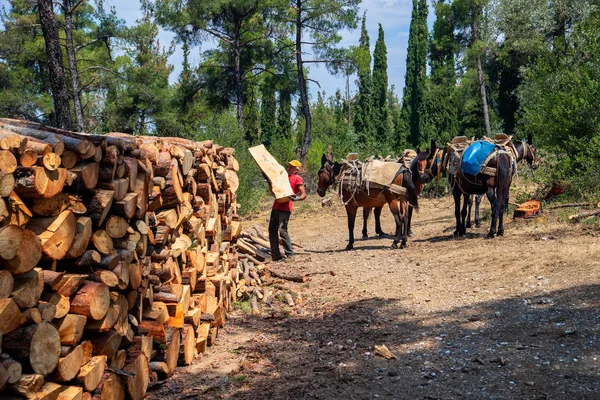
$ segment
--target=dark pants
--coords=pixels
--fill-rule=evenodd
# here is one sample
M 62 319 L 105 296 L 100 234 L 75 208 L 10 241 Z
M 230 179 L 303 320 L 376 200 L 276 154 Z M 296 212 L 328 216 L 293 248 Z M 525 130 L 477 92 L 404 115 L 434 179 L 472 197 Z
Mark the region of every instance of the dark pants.
M 286 257 L 294 256 L 290 237 L 288 231 L 288 223 L 290 218 L 291 212 L 272 209 L 269 224 L 269 237 L 272 257 L 274 260 L 282 258 L 279 247 L 279 236 L 281 236 Z

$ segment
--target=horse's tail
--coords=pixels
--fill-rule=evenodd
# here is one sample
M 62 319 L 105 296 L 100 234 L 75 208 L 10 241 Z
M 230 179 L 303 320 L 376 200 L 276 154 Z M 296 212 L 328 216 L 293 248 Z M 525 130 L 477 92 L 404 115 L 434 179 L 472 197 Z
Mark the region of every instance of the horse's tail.
M 412 178 L 412 174 L 409 172 L 405 172 L 403 176 L 403 182 L 406 182 L 406 186 L 409 203 L 411 205 L 412 205 L 415 210 L 418 210 L 418 197 L 415 185 Z
M 505 152 L 501 152 L 498 154 L 497 169 L 497 200 L 500 206 L 500 213 L 504 213 L 508 208 L 511 180 L 512 180 L 511 169 L 512 160 L 509 154 Z

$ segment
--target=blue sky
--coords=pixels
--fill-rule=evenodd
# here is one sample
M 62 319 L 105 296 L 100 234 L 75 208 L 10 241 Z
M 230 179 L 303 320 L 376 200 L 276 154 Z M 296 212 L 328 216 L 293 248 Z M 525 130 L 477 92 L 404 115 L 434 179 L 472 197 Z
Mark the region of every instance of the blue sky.
M 412 0 L 362 0 L 360 15 L 367 10 L 367 27 L 370 38 L 370 48 L 372 53 L 377 39 L 379 22 L 383 25 L 388 53 L 388 68 L 389 84 L 396 86 L 396 93 L 400 96 L 404 81 L 408 36 L 412 7 Z M 317 81 L 322 85 L 320 89 L 315 83 L 309 82 L 310 90 L 313 95 L 317 90 L 324 90 L 329 95 L 333 95 L 338 87 L 343 91 L 346 85 L 344 77 L 331 76 L 324 67 L 312 65 L 309 74 L 310 78 Z M 119 16 L 131 25 L 142 16 L 139 1 L 106 0 L 106 5 L 115 7 Z M 181 69 L 182 57 L 182 50 L 178 47 L 176 52 L 170 57 L 170 61 L 175 68 L 170 81 L 175 81 Z M 346 31 L 342 33 L 343 39 L 340 45 L 345 46 L 358 44 L 360 29 L 352 31 Z M 199 48 L 193 50 L 190 61 L 196 65 L 200 60 L 200 52 L 215 46 L 212 42 L 206 42 Z M 173 38 L 172 34 L 161 30 L 160 37 L 161 42 L 164 46 L 168 46 Z M 355 94 L 356 88 L 354 82 L 357 77 L 351 77 L 351 94 Z M 8 0 L 0 0 L 0 6 L 8 5 Z M 432 15 L 431 6 L 429 20 L 431 27 Z

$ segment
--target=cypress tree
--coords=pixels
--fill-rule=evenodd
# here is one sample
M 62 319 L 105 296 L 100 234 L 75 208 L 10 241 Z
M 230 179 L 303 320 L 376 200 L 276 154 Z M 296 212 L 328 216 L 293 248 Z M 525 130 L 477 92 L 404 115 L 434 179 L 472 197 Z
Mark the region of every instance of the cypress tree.
M 292 129 L 291 122 L 291 118 L 292 100 L 291 102 L 292 93 L 288 90 L 280 90 L 279 95 L 279 103 L 277 119 L 277 127 L 276 132 L 278 138 L 290 138 Z
M 276 134 L 276 100 L 275 85 L 271 76 L 267 76 L 264 80 L 261 89 L 261 118 L 260 122 L 261 128 L 261 142 L 266 145 L 270 145 Z
M 402 115 L 402 130 L 404 135 L 408 134 L 408 141 L 410 145 L 418 146 L 421 141 L 420 122 L 419 113 L 421 109 L 422 100 L 426 77 L 427 47 L 427 14 L 428 12 L 426 0 L 413 0 L 413 7 L 410 26 L 406 67 L 405 84 L 403 92 Z M 402 141 L 402 137 L 398 137 L 397 140 Z
M 375 46 L 373 58 L 374 59 L 373 72 L 373 105 L 374 125 L 376 136 L 378 143 L 384 143 L 387 141 L 389 132 L 388 117 L 388 108 L 387 104 L 388 88 L 387 59 L 387 50 L 384 38 L 384 31 L 381 24 L 379 24 L 378 38 Z
M 354 125 L 355 131 L 358 137 L 359 144 L 366 145 L 373 137 L 372 85 L 371 76 L 371 57 L 369 47 L 369 36 L 366 27 L 366 12 L 362 20 L 360 42 L 357 55 L 358 61 L 358 94 L 354 117 Z
M 456 75 L 454 61 L 454 57 L 457 47 L 454 35 L 455 26 L 451 4 L 442 0 L 437 3 L 435 7 L 436 19 L 433 26 L 432 38 L 429 49 L 430 55 L 430 68 L 431 73 L 424 97 L 424 110 L 421 114 L 421 125 L 424 138 L 427 142 L 431 139 L 436 139 L 446 142 L 458 134 L 458 114 L 454 96 L 454 90 L 456 86 Z

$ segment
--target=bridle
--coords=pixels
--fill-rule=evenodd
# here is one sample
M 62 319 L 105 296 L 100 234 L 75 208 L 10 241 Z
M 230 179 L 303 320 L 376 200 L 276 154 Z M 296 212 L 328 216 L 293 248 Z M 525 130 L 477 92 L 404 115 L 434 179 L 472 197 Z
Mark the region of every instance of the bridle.
M 322 189 L 327 190 L 329 186 L 335 185 L 335 177 L 333 169 L 333 164 L 329 161 L 328 161 L 319 169 L 318 174 L 319 177 L 323 171 L 327 172 L 329 176 L 330 182 L 330 183 L 327 188 Z
M 439 170 L 440 172 L 440 167 L 438 164 L 438 172 L 437 176 L 435 175 L 434 174 L 432 170 L 434 163 L 440 163 L 438 159 L 437 158 L 441 150 L 438 147 L 431 158 L 432 161 L 431 164 L 422 171 L 423 172 L 419 171 L 420 175 L 422 173 L 426 173 L 433 177 L 435 177 L 439 181 L 440 177 Z

